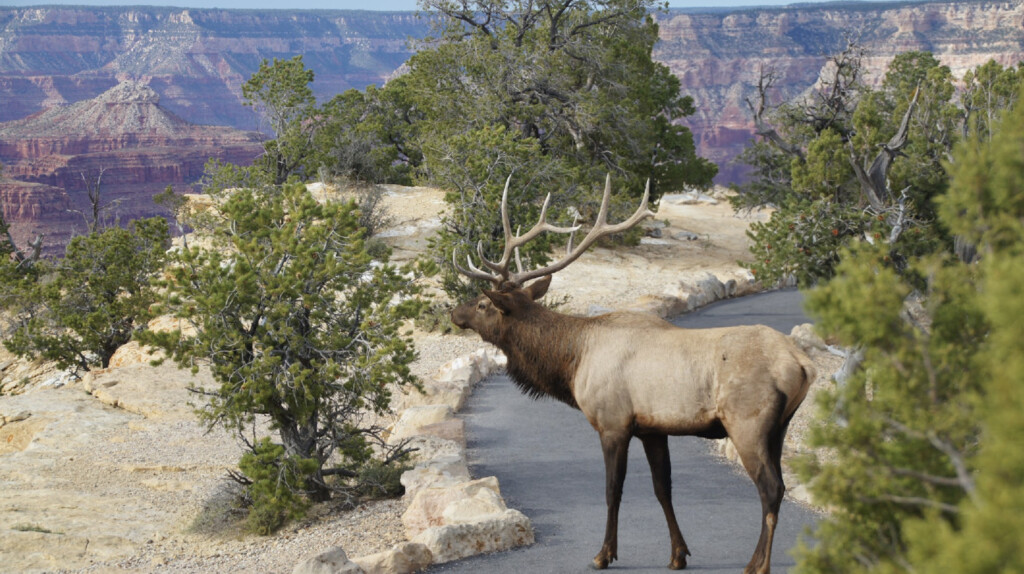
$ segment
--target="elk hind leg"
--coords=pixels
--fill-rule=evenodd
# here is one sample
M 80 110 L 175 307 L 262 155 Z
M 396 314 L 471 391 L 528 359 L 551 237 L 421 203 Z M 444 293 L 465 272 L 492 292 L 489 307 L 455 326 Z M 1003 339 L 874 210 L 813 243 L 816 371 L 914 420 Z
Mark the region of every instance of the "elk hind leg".
M 670 455 L 668 447 L 667 435 L 663 434 L 640 435 L 651 470 L 655 494 L 664 512 L 668 526 L 671 541 L 672 555 L 669 568 L 675 570 L 685 569 L 686 565 L 686 558 L 690 553 L 678 525 L 672 502 L 671 469 Z
M 757 547 L 750 561 L 744 570 L 744 574 L 769 574 L 773 540 L 781 504 L 785 491 L 781 470 L 781 459 L 782 443 L 786 425 L 782 424 L 763 432 L 740 433 L 732 434 L 732 439 L 743 464 L 758 490 L 762 505 L 762 528 Z
M 593 566 L 597 569 L 606 569 L 611 562 L 617 559 L 617 536 L 618 514 L 628 462 L 628 448 L 631 435 L 626 432 L 606 432 L 600 434 L 606 469 L 606 487 L 607 519 L 604 543 L 600 551 L 593 560 Z

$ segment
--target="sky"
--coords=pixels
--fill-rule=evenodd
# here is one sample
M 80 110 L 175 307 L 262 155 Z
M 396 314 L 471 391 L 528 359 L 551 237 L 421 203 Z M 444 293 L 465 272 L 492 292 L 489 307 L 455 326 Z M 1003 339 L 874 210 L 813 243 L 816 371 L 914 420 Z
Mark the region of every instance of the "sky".
M 38 0 L 34 1 L 16 0 L 0 0 L 0 7 L 44 5 L 65 5 L 106 6 L 145 5 L 203 8 L 248 9 L 345 9 L 413 11 L 417 9 L 416 0 Z M 798 0 L 669 0 L 670 7 L 704 7 L 757 6 L 777 6 L 793 3 Z M 800 3 L 822 3 L 822 0 L 805 0 Z

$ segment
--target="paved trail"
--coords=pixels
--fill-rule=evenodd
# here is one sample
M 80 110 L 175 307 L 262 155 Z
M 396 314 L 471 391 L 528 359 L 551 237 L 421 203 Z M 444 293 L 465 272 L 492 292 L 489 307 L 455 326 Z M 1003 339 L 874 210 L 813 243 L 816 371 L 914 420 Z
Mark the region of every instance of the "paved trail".
M 491 377 L 477 387 L 465 412 L 473 476 L 498 476 L 506 503 L 531 517 L 538 542 L 527 548 L 473 558 L 432 568 L 430 572 L 524 574 L 589 572 L 590 561 L 602 545 L 605 517 L 604 468 L 598 437 L 581 413 L 553 400 L 537 401 L 524 397 L 504 375 Z M 691 553 L 687 572 L 740 573 L 754 550 L 760 530 L 761 509 L 756 489 L 743 470 L 708 453 L 706 441 L 691 437 L 670 437 L 675 508 Z M 610 572 L 666 573 L 670 548 L 664 517 L 653 493 L 650 472 L 639 441 L 633 440 L 619 521 L 619 560 L 611 565 Z M 787 333 L 793 326 L 807 321 L 801 310 L 801 297 L 797 291 L 780 291 L 718 303 L 674 321 L 689 328 L 761 323 Z M 787 551 L 794 546 L 803 526 L 814 523 L 814 513 L 788 499 L 782 504 L 772 560 L 773 573 L 784 573 L 794 563 Z

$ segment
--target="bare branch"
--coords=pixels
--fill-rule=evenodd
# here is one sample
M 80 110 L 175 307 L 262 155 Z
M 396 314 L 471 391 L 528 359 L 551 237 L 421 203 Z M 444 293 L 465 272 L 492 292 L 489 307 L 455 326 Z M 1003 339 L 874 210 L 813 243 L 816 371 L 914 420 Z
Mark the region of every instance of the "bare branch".
M 909 128 L 909 123 L 915 109 L 920 89 L 917 88 L 896 133 L 887 143 L 882 145 L 880 151 L 869 168 L 865 169 L 855 157 L 852 142 L 849 142 L 850 162 L 861 185 L 861 189 L 869 203 L 877 210 L 883 210 L 889 203 L 892 196 L 888 184 L 888 173 L 892 162 L 906 144 Z
M 865 497 L 861 499 L 866 502 L 889 502 L 905 506 L 936 508 L 944 512 L 952 514 L 959 514 L 959 507 L 931 499 L 922 497 L 911 497 L 892 495 L 882 495 L 875 497 Z

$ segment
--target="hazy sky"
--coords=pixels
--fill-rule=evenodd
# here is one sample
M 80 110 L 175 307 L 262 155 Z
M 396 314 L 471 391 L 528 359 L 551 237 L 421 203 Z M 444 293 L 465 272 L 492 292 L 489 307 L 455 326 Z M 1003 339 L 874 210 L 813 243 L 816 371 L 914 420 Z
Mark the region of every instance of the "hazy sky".
M 72 5 L 146 5 L 236 9 L 245 8 L 272 9 L 351 9 L 374 10 L 417 10 L 416 0 L 43 0 L 35 1 L 13 0 L 0 0 L 0 6 L 24 6 L 61 4 Z M 758 5 L 787 5 L 795 0 L 669 0 L 671 7 L 745 6 Z M 810 0 L 811 3 L 820 3 L 820 0 Z

